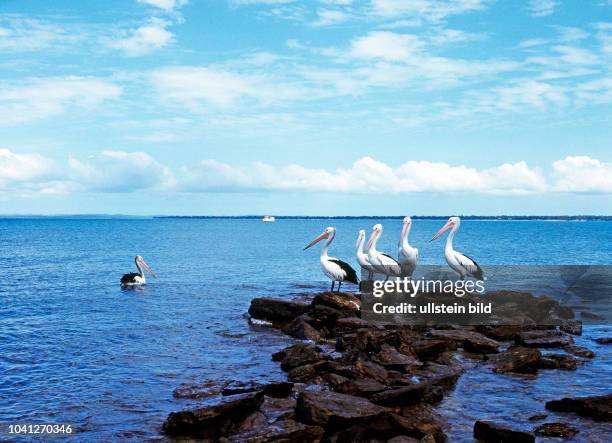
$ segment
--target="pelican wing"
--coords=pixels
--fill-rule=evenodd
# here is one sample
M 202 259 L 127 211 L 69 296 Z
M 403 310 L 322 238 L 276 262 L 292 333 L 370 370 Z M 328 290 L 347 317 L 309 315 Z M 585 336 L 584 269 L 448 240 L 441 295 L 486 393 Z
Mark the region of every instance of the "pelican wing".
M 135 273 L 129 273 L 124 275 L 123 275 L 121 279 L 121 284 L 127 284 L 132 283 L 134 282 L 136 277 L 140 275 L 141 274 Z
M 398 266 L 400 265 L 399 263 L 396 259 L 385 253 L 382 253 L 380 254 L 386 257 L 394 262 L 394 264 Z
M 328 261 L 335 263 L 344 271 L 345 275 L 344 281 L 347 281 L 358 285 L 358 280 L 356 272 L 349 264 L 341 260 L 335 259 L 331 259 Z
M 475 260 L 466 255 L 461 253 L 457 253 L 457 259 L 460 265 L 464 267 L 470 274 L 470 275 L 479 280 L 483 280 L 484 276 L 483 272 L 481 268 Z

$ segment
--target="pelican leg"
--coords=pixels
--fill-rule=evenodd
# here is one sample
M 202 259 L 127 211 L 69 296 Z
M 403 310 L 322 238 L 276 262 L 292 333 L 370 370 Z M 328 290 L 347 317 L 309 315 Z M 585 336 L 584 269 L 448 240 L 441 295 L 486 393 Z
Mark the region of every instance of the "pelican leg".
M 333 292 L 335 283 L 336 282 L 332 280 L 332 284 L 331 287 L 330 292 Z
M 341 283 L 343 282 L 339 281 L 337 292 L 339 293 L 340 291 Z

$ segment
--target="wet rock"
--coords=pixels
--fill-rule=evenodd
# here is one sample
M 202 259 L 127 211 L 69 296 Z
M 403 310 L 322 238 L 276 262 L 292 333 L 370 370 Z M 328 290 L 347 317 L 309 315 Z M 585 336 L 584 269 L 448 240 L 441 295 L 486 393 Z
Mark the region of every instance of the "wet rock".
M 516 341 L 519 344 L 530 347 L 540 347 L 544 348 L 565 346 L 573 344 L 573 340 L 570 336 L 555 330 L 534 330 L 532 331 L 525 331 L 517 334 Z
M 421 439 L 418 439 L 411 437 L 403 435 L 400 435 L 387 440 L 387 443 L 419 443 Z
M 563 354 L 549 354 L 543 355 L 538 364 L 538 368 L 543 369 L 553 369 L 570 370 L 574 370 L 583 362 L 569 355 Z
M 495 367 L 493 371 L 500 373 L 516 372 L 519 373 L 533 373 L 537 371 L 538 365 L 541 358 L 541 352 L 537 349 L 518 346 L 511 346 L 508 350 L 495 356 L 491 359 Z
M 312 364 L 307 364 L 300 366 L 294 368 L 290 370 L 288 374 L 288 378 L 293 382 L 300 383 L 305 383 L 314 379 L 323 373 L 322 369 L 326 366 L 326 361 L 320 361 Z
M 281 360 L 281 368 L 286 371 L 288 371 L 296 367 L 322 360 L 320 348 L 311 344 L 305 343 L 299 343 L 285 349 L 280 353 L 274 354 Z
M 507 341 L 514 340 L 514 337 L 520 332 L 524 331 L 526 327 L 519 325 L 501 325 L 503 326 L 490 327 L 486 327 L 483 331 L 484 335 L 490 338 L 501 341 Z
M 449 330 L 434 330 L 430 332 L 430 335 L 435 338 L 445 340 L 449 340 L 453 342 L 458 346 L 463 348 L 468 351 L 476 353 L 497 353 L 499 344 L 498 342 L 483 335 L 477 332 L 461 329 L 453 329 Z
M 372 379 L 354 379 L 356 380 L 346 379 L 342 382 L 336 384 L 335 389 L 338 392 L 345 394 L 368 398 L 377 393 L 387 389 L 386 385 Z
M 534 434 L 527 432 L 515 430 L 505 427 L 489 421 L 476 421 L 474 427 L 474 437 L 485 442 L 504 443 L 535 443 L 535 438 Z
M 406 370 L 419 367 L 423 365 L 423 363 L 415 357 L 401 353 L 394 347 L 387 344 L 383 344 L 380 351 L 372 357 L 372 360 L 386 367 L 400 367 Z
M 537 421 L 542 420 L 548 417 L 548 414 L 536 414 L 534 415 L 529 417 L 528 420 L 531 421 Z
M 219 394 L 228 383 L 214 381 L 197 385 L 193 385 L 176 388 L 173 392 L 173 397 L 176 398 L 201 399 L 211 397 Z
M 360 299 L 354 295 L 349 293 L 326 292 L 315 296 L 312 302 L 313 308 L 324 306 L 333 309 L 339 313 L 339 317 L 357 317 L 361 304 Z
M 575 428 L 567 424 L 554 422 L 555 423 L 547 423 L 540 425 L 534 429 L 535 434 L 539 436 L 549 437 L 566 438 L 570 438 L 576 435 L 579 431 Z
M 260 392 L 230 396 L 225 400 L 211 406 L 171 413 L 163 424 L 163 430 L 166 434 L 174 436 L 187 436 L 214 439 L 234 433 L 239 429 L 242 422 L 256 412 L 263 401 L 263 396 Z
M 419 370 L 412 371 L 412 375 L 416 376 L 423 380 L 428 382 L 433 385 L 441 387 L 443 389 L 449 389 L 453 387 L 464 370 L 459 366 L 453 365 L 446 365 L 429 362 Z
M 353 375 L 357 378 L 370 378 L 378 381 L 383 383 L 387 380 L 388 376 L 388 371 L 382 366 L 378 364 L 368 360 L 362 357 L 358 357 L 353 366 Z
M 441 388 L 427 382 L 387 390 L 376 394 L 371 397 L 372 402 L 384 406 L 399 406 L 410 405 L 422 402 L 429 403 L 434 403 L 440 401 L 443 395 Z
M 287 443 L 291 442 L 310 443 L 318 442 L 322 439 L 324 432 L 323 428 L 316 426 L 311 426 L 289 419 L 281 419 L 269 425 L 247 430 L 245 432 L 232 436 L 228 441 L 235 443 L 242 442 L 247 443 L 283 442 Z
M 265 396 L 262 404 L 260 407 L 260 411 L 265 415 L 268 422 L 270 423 L 280 419 L 288 418 L 293 419 L 295 415 L 294 412 L 296 401 L 293 397 L 279 398 L 269 397 Z
M 363 422 L 363 420 L 370 419 L 384 412 L 384 408 L 376 405 L 366 399 L 329 391 L 323 391 L 319 392 L 302 392 L 297 399 L 296 412 L 297 419 L 307 424 L 322 426 L 326 429 L 339 429 Z
M 612 344 L 612 337 L 603 337 L 601 338 L 597 338 L 594 340 L 598 343 L 603 344 Z
M 559 327 L 562 332 L 566 332 L 566 333 L 578 336 L 582 335 L 582 322 L 579 320 L 564 320 Z
M 580 313 L 582 318 L 594 320 L 605 320 L 605 317 L 602 316 L 597 314 L 592 313 L 588 311 L 581 311 Z
M 299 339 L 308 340 L 316 342 L 321 340 L 321 333 L 311 325 L 308 321 L 310 317 L 306 315 L 303 315 L 296 318 L 283 328 L 283 332 L 289 335 Z
M 456 343 L 437 339 L 421 339 L 412 341 L 412 346 L 418 357 L 422 360 L 434 360 L 441 354 L 446 351 L 456 349 Z
M 563 350 L 571 354 L 584 358 L 593 358 L 595 357 L 595 353 L 591 350 L 585 347 L 583 347 L 575 345 L 564 346 Z
M 254 298 L 251 302 L 248 312 L 251 317 L 262 320 L 265 320 L 273 323 L 280 324 L 288 323 L 297 317 L 305 313 L 309 310 L 310 306 L 307 304 L 294 301 L 270 298 Z
M 548 401 L 545 405 L 546 409 L 558 412 L 572 412 L 582 416 L 589 417 L 599 421 L 612 421 L 612 394 L 588 397 L 564 398 L 560 400 Z
M 336 321 L 335 326 L 335 330 L 337 334 L 348 331 L 353 331 L 358 329 L 368 327 L 368 322 L 357 317 L 347 317 L 345 318 L 340 318 Z

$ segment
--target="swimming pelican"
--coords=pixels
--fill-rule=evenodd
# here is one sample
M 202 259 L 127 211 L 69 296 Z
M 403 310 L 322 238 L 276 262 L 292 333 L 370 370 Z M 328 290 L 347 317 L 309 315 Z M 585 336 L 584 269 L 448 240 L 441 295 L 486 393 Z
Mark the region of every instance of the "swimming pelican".
M 410 232 L 412 221 L 411 217 L 407 216 L 403 221 L 402 228 L 398 245 L 398 259 L 401 269 L 403 277 L 411 277 L 417 265 L 418 253 L 418 249 L 411 246 L 408 241 L 408 237 Z
M 141 256 L 137 255 L 134 260 L 139 273 L 129 273 L 122 276 L 121 281 L 121 286 L 130 286 L 143 285 L 147 282 L 144 273 L 144 269 L 156 278 L 156 275 Z
M 453 239 L 455 234 L 459 228 L 461 222 L 459 217 L 450 217 L 446 224 L 440 229 L 430 241 L 436 240 L 438 238 L 444 233 L 450 229 L 451 231 L 447 238 L 445 249 L 445 257 L 448 264 L 452 269 L 460 275 L 460 279 L 463 280 L 467 276 L 475 278 L 478 280 L 483 280 L 484 278 L 483 272 L 479 265 L 471 258 L 453 249 Z
M 356 257 L 358 262 L 362 268 L 368 271 L 368 280 L 371 280 L 373 274 L 375 270 L 370 264 L 369 259 L 367 254 L 364 250 L 365 239 L 366 235 L 365 230 L 360 230 L 358 236 L 356 244 Z
M 336 232 L 336 228 L 332 227 L 327 227 L 324 231 L 304 248 L 304 251 L 323 239 L 327 239 L 321 250 L 320 257 L 320 261 L 323 272 L 332 282 L 331 290 L 333 293 L 335 282 L 339 282 L 337 292 L 339 292 L 342 281 L 347 281 L 354 284 L 359 284 L 358 279 L 355 271 L 349 264 L 334 257 L 328 256 L 328 250 L 335 237 Z
M 375 224 L 373 228 L 372 232 L 366 247 L 368 251 L 368 258 L 371 266 L 378 272 L 387 276 L 387 280 L 390 277 L 401 277 L 401 268 L 399 263 L 393 258 L 387 254 L 381 252 L 376 249 L 377 242 L 383 232 L 383 228 L 381 224 Z

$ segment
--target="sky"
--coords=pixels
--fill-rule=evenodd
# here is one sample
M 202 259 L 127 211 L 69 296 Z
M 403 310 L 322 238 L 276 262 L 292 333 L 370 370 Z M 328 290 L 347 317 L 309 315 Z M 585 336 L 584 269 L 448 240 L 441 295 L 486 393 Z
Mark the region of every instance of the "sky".
M 309 215 L 612 214 L 612 0 L 573 1 L 415 0 L 123 0 L 96 2 L 58 0 L 0 1 L 0 214 L 240 215 L 245 214 Z

